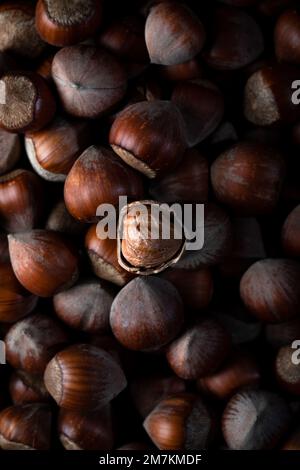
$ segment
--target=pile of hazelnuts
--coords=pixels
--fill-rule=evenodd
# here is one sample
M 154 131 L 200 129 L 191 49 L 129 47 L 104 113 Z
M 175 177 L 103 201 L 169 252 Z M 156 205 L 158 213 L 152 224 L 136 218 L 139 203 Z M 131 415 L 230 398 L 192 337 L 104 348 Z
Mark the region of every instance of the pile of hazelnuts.
M 300 449 L 300 370 L 298 350 L 300 341 L 300 104 L 293 97 L 300 79 L 300 12 L 294 0 L 131 0 L 20 0 L 0 2 L 0 335 L 7 364 L 0 366 L 0 445 L 1 449 L 139 450 L 264 449 Z M 161 222 L 152 219 L 152 207 L 169 207 L 174 204 L 204 205 L 204 248 L 186 251 L 186 239 L 141 237 L 143 224 Z M 122 239 L 99 237 L 97 208 L 103 204 L 118 205 L 120 196 L 128 197 L 128 208 L 143 203 L 149 210 L 144 218 L 124 215 Z

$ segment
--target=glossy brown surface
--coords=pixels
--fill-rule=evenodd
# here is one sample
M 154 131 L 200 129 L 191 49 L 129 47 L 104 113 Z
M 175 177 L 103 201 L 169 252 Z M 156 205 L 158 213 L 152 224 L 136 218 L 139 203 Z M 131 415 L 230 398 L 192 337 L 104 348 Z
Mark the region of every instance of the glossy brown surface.
M 127 166 L 110 150 L 100 147 L 92 146 L 82 153 L 73 166 L 66 180 L 64 190 L 64 197 L 67 209 L 77 220 L 88 222 L 94 222 L 98 220 L 97 212 L 98 206 L 105 204 L 119 205 L 119 196 L 126 196 L 130 199 L 139 199 L 143 194 L 143 185 L 141 177 Z M 85 188 L 81 193 L 81 197 L 78 199 L 78 188 Z
M 58 405 L 69 410 L 80 411 L 91 411 L 99 409 L 106 405 L 126 387 L 126 379 L 120 367 L 110 354 L 93 346 L 80 344 L 68 348 L 58 353 L 49 363 L 46 369 L 44 377 L 46 388 L 55 400 Z
M 1 411 L 0 416 L 0 440 L 2 449 L 11 450 L 48 450 L 50 446 L 51 416 L 51 411 L 48 405 L 42 404 L 28 404 L 24 405 L 12 406 Z
M 137 103 L 129 106 L 119 113 L 112 126 L 109 136 L 109 140 L 110 144 L 116 153 L 128 164 L 139 171 L 145 174 L 148 178 L 153 178 L 173 168 L 178 164 L 182 157 L 186 146 L 185 141 L 183 122 L 181 115 L 173 103 L 165 101 L 158 101 Z
M 36 7 L 36 27 L 39 34 L 43 40 L 52 45 L 57 46 L 65 46 L 77 43 L 83 41 L 94 33 L 102 22 L 102 10 L 103 8 L 101 0 L 73 1 L 62 2 L 58 0 L 39 0 Z
M 27 170 L 16 170 L 0 177 L 0 225 L 9 233 L 22 232 L 36 228 L 40 222 L 43 213 L 44 203 L 44 194 L 41 181 L 35 173 Z
M 300 264 L 296 261 L 285 259 L 265 259 L 257 262 L 250 267 L 241 279 L 240 288 L 240 295 L 247 308 L 256 316 L 264 321 L 272 323 L 278 323 L 286 320 L 298 314 L 300 306 L 300 292 L 296 285 L 300 272 Z
M 77 280 L 78 274 L 78 256 L 75 249 L 58 233 L 45 230 L 35 230 L 27 232 L 23 232 L 19 234 L 9 235 L 9 246 L 10 256 L 14 272 L 23 286 L 36 295 L 43 297 L 49 297 L 73 284 Z

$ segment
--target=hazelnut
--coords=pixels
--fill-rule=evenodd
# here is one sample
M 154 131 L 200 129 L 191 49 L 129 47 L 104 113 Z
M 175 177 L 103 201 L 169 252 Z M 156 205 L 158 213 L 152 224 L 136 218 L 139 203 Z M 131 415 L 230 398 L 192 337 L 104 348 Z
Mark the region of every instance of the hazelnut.
M 146 21 L 145 32 L 146 43 L 152 64 L 174 65 L 186 62 L 194 58 L 201 50 L 204 44 L 205 38 L 205 32 L 201 22 L 187 6 L 176 2 L 165 2 L 152 6 Z
M 173 103 L 166 101 L 146 101 L 130 105 L 118 114 L 112 126 L 109 136 L 109 141 L 114 151 L 128 164 L 145 175 L 149 178 L 153 178 L 175 167 L 180 161 L 183 156 L 186 146 L 184 132 L 184 126 L 183 119 L 179 111 Z
M 102 0 L 69 0 L 65 2 L 58 0 L 39 0 L 36 7 L 36 28 L 41 38 L 48 43 L 55 46 L 65 46 L 77 43 L 83 41 L 94 34 L 100 25 L 102 20 Z
M 97 236 L 97 225 L 92 225 L 87 232 L 85 239 L 85 246 L 94 274 L 100 278 L 108 281 L 119 286 L 123 286 L 130 280 L 133 278 L 133 274 L 122 268 L 118 262 L 117 249 L 117 240 L 108 238 L 102 239 Z
M 76 282 L 78 275 L 78 255 L 71 245 L 58 233 L 45 230 L 32 230 L 34 231 L 24 232 L 8 236 L 9 242 L 9 249 L 12 266 L 16 276 L 22 285 L 31 292 L 41 297 L 49 297 L 69 287 Z
M 58 351 L 64 347 L 68 340 L 68 337 L 60 324 L 57 320 L 44 314 L 37 313 L 18 321 L 11 327 L 5 337 L 7 361 L 16 369 L 21 369 L 32 375 L 41 375 L 43 374 L 47 364 L 56 353 Z
M 144 427 L 147 433 L 159 450 L 171 450 L 175 451 L 184 450 L 202 450 L 207 447 L 212 439 L 214 423 L 210 412 L 199 396 L 195 395 L 181 393 L 183 394 L 175 394 L 162 400 L 158 404 L 147 417 L 144 423 Z
M 49 406 L 45 404 L 28 404 L 12 406 L 4 409 L 0 413 L 0 447 L 5 450 L 49 450 L 50 446 L 51 416 L 51 411 Z
M 111 327 L 114 335 L 120 343 L 128 349 L 145 351 L 158 349 L 171 341 L 180 332 L 183 322 L 183 303 L 177 291 L 173 285 L 165 280 L 150 276 L 135 279 L 128 283 L 119 293 L 114 300 L 111 308 L 110 319 Z
M 273 449 L 284 435 L 290 424 L 291 418 L 289 408 L 283 399 L 277 394 L 262 390 L 251 390 L 240 392 L 233 396 L 226 406 L 222 419 L 222 428 L 224 437 L 227 444 L 230 449 L 239 450 L 250 450 Z
M 235 70 L 243 67 L 249 64 L 258 58 L 262 53 L 264 49 L 264 41 L 262 33 L 257 23 L 249 14 L 242 10 L 228 6 L 219 6 L 215 11 L 211 27 L 212 31 L 212 35 L 211 44 L 204 53 L 204 58 L 209 66 L 221 70 Z
M 79 283 L 67 290 L 55 295 L 53 299 L 54 310 L 59 318 L 70 327 L 91 333 L 101 333 L 109 331 L 109 318 L 110 310 L 114 297 L 111 287 L 100 280 L 90 279 Z
M 35 131 L 39 130 L 48 124 L 54 116 L 56 109 L 56 103 L 51 91 L 46 81 L 39 74 L 32 72 L 10 72 L 1 77 L 1 82 L 5 89 L 5 102 L 0 102 L 0 127 L 9 132 L 16 132 Z
M 33 311 L 37 304 L 38 299 L 29 292 L 24 289 L 17 279 L 9 262 L 0 263 L 0 277 L 1 281 L 0 288 L 0 322 L 12 323 L 24 317 Z
M 68 450 L 87 450 L 102 451 L 112 450 L 114 438 L 113 434 L 110 404 L 98 411 L 90 412 L 85 412 L 63 409 L 60 410 L 58 424 L 58 431 L 60 440 L 64 448 Z
M 78 45 L 64 48 L 57 52 L 53 60 L 52 67 L 52 74 L 63 108 L 67 113 L 77 117 L 90 118 L 96 118 L 110 111 L 125 95 L 127 84 L 127 78 L 124 70 L 117 60 L 108 52 L 103 49 L 85 45 Z
M 7 51 L 12 52 L 17 55 L 23 56 L 28 59 L 35 59 L 42 53 L 46 45 L 41 39 L 38 34 L 35 27 L 35 21 L 34 8 L 29 2 L 19 1 L 15 1 L 11 2 L 1 2 L 0 11 L 0 28 L 1 32 L 0 37 L 0 51 Z
M 240 288 L 240 295 L 247 308 L 256 316 L 263 321 L 271 323 L 279 323 L 297 315 L 300 307 L 300 291 L 298 285 L 298 281 L 300 273 L 300 264 L 295 261 L 283 259 L 265 259 L 255 263 L 249 268 L 241 279 Z
M 44 203 L 44 199 L 43 188 L 40 180 L 35 173 L 25 170 L 15 170 L 10 173 L 0 176 L 0 225 L 8 232 L 16 233 L 30 230 L 36 227 L 39 223 L 42 215 Z
M 64 197 L 67 209 L 73 217 L 79 220 L 87 222 L 94 222 L 98 220 L 97 211 L 99 205 L 104 204 L 109 204 L 118 205 L 120 196 L 126 196 L 131 199 L 137 199 L 143 195 L 143 185 L 142 180 L 139 175 L 121 161 L 112 151 L 101 147 L 91 146 L 81 154 L 73 166 L 66 179 L 64 190 Z M 78 192 L 78 188 L 82 188 L 79 196 Z
M 246 119 L 252 123 L 259 126 L 266 126 L 278 124 L 285 124 L 294 123 L 300 119 L 300 107 L 294 104 L 292 99 L 293 91 L 292 85 L 294 81 L 299 79 L 299 73 L 297 68 L 290 65 L 282 64 L 277 64 L 272 66 L 265 66 L 252 74 L 246 84 L 244 96 L 244 112 Z
M 179 221 L 179 226 L 172 222 L 171 217 L 172 213 L 168 206 L 162 205 L 153 201 L 138 201 L 125 206 L 122 210 L 120 216 L 119 238 L 118 239 L 119 244 L 118 257 L 119 263 L 122 267 L 130 272 L 147 275 L 160 272 L 178 261 L 184 252 L 185 246 L 182 224 Z
M 213 189 L 218 200 L 244 215 L 247 214 L 256 215 L 271 212 L 275 207 L 278 201 L 285 172 L 284 162 L 280 154 L 275 150 L 263 144 L 246 142 L 240 142 L 219 156 L 212 165 L 211 172 L 211 176 Z
M 169 364 L 173 371 L 181 378 L 187 380 L 194 380 L 214 372 L 222 363 L 226 358 L 230 349 L 230 336 L 220 323 L 214 320 L 208 319 L 204 319 L 200 323 L 188 328 L 183 334 L 176 339 L 167 347 L 166 356 Z
M 72 121 L 68 119 L 57 117 L 51 124 L 42 130 L 25 134 L 25 146 L 28 157 L 35 171 L 43 178 L 50 181 L 59 182 L 63 182 L 78 157 L 90 144 L 90 140 L 88 124 L 82 121 Z
M 90 345 L 81 344 L 79 345 L 71 346 L 55 355 L 47 366 L 44 377 L 45 385 L 47 389 L 60 407 L 76 411 L 93 411 L 101 409 L 106 405 L 126 387 L 126 380 L 122 370 L 116 361 L 105 351 Z

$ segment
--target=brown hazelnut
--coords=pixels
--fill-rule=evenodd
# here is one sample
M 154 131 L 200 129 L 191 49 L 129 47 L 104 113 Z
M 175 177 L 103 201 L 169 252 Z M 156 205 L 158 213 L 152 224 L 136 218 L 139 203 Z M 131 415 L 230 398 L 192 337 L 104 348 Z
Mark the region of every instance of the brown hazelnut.
M 60 291 L 69 287 L 78 279 L 78 255 L 71 245 L 59 234 L 55 232 L 44 230 L 32 230 L 34 231 L 24 232 L 8 236 L 9 240 L 9 251 L 13 269 L 20 283 L 31 292 L 41 297 L 49 297 Z
M 160 174 L 169 171 L 177 165 L 183 156 L 186 145 L 185 140 L 183 119 L 179 111 L 173 103 L 166 101 L 147 101 L 134 104 L 127 107 L 117 115 L 109 134 L 109 142 L 115 152 L 128 164 L 137 170 L 143 173 L 149 178 L 154 178 Z
M 0 175 L 11 171 L 18 161 L 21 155 L 21 145 L 19 136 L 17 134 L 13 134 L 1 129 L 0 132 Z
M 101 333 L 109 331 L 109 318 L 110 310 L 114 297 L 113 292 L 109 285 L 94 279 L 90 279 L 78 283 L 69 289 L 55 295 L 53 299 L 54 310 L 59 318 L 70 327 L 91 333 Z
M 97 209 L 102 204 L 106 204 L 119 205 L 119 196 L 127 196 L 130 200 L 139 199 L 143 194 L 143 184 L 140 175 L 135 172 L 121 161 L 111 150 L 100 147 L 91 146 L 81 154 L 81 155 L 76 161 L 68 175 L 65 183 L 64 192 L 65 203 L 68 210 L 73 217 L 84 222 L 94 222 L 98 220 Z M 78 194 L 78 188 L 80 188 L 80 198 Z
M 37 313 L 18 321 L 11 327 L 5 337 L 7 361 L 16 369 L 21 369 L 32 375 L 41 375 L 43 374 L 47 364 L 56 353 L 58 351 L 64 347 L 68 340 L 67 336 L 61 325 L 56 319 L 44 314 Z
M 210 303 L 212 299 L 214 288 L 213 277 L 211 271 L 206 268 L 195 270 L 178 269 L 172 268 L 166 271 L 162 274 L 163 278 L 171 282 L 175 286 L 182 298 L 185 305 L 191 309 L 197 311 L 206 309 Z
M 39 130 L 48 124 L 54 116 L 56 109 L 56 103 L 53 95 L 47 83 L 43 77 L 33 72 L 10 72 L 1 77 L 1 83 L 4 88 L 5 100 L 0 102 L 0 126 L 5 130 L 11 132 L 17 132 L 34 131 Z
M 106 405 L 126 387 L 126 379 L 120 367 L 110 354 L 96 347 L 89 345 L 80 344 L 68 348 L 58 353 L 49 363 L 46 369 L 44 377 L 45 385 L 47 389 L 59 406 L 70 410 L 79 411 L 93 411 L 98 410 Z
M 40 404 L 28 404 L 12 406 L 1 411 L 0 414 L 0 447 L 5 450 L 49 450 L 50 446 L 51 418 L 51 411 L 49 406 L 45 404 Z
M 36 21 L 36 28 L 41 38 L 48 43 L 55 46 L 65 46 L 74 44 L 83 41 L 94 34 L 100 25 L 102 20 L 102 0 L 68 0 L 66 3 L 59 0 L 39 0 L 37 4 L 35 17 Z
M 98 411 L 90 412 L 85 412 L 63 409 L 60 410 L 58 424 L 58 428 L 59 438 L 64 448 L 68 450 L 82 450 L 107 451 L 112 449 L 114 440 L 112 424 L 110 404 Z
M 43 188 L 40 180 L 35 173 L 25 170 L 14 170 L 13 172 L 0 176 L 0 225 L 8 232 L 16 233 L 34 229 L 39 223 L 43 212 L 44 200 Z
M 204 44 L 205 38 L 205 32 L 202 23 L 187 6 L 176 2 L 165 2 L 152 6 L 146 21 L 145 32 L 146 43 L 152 64 L 174 65 L 186 62 L 194 58 L 201 50 Z
M 182 114 L 185 122 L 186 138 L 189 147 L 193 147 L 201 142 L 214 132 L 222 120 L 224 112 L 224 100 L 222 95 L 218 88 L 212 83 L 206 80 L 195 80 L 193 81 L 188 81 L 176 84 L 173 91 L 171 98 Z
M 297 205 L 288 216 L 284 223 L 282 230 L 282 242 L 283 248 L 287 256 L 300 257 L 300 205 Z
M 120 214 L 118 258 L 119 264 L 125 269 L 132 273 L 147 275 L 157 273 L 165 269 L 172 264 L 176 263 L 181 257 L 185 248 L 185 243 L 182 225 L 178 219 L 178 224 L 173 223 L 171 217 L 174 214 L 169 207 L 152 201 L 137 201 L 124 207 Z
M 36 306 L 38 299 L 33 295 L 24 289 L 17 279 L 9 262 L 0 264 L 0 277 L 1 281 L 0 288 L 0 322 L 13 323 L 16 321 L 32 312 Z
M 181 378 L 187 380 L 193 380 L 210 374 L 219 367 L 226 358 L 229 352 L 231 343 L 229 334 L 217 321 L 209 319 L 205 319 L 198 324 L 189 328 L 169 345 L 166 352 L 166 356 L 169 364 L 173 371 Z
M 249 214 L 254 215 L 267 213 L 273 211 L 278 201 L 285 173 L 285 168 L 283 160 L 279 152 L 263 144 L 246 142 L 240 142 L 219 156 L 212 165 L 211 172 L 211 176 L 213 189 L 218 200 L 244 215 Z
M 240 9 L 227 6 L 219 6 L 215 11 L 211 29 L 212 29 L 212 37 L 211 44 L 204 53 L 204 57 L 209 66 L 221 70 L 234 70 L 246 66 L 258 58 L 264 50 L 264 41 L 262 32 L 254 19 L 247 13 Z
M 233 396 L 226 407 L 222 419 L 222 428 L 224 437 L 227 444 L 230 449 L 239 450 L 250 450 L 273 449 L 278 443 L 288 429 L 291 418 L 289 408 L 283 399 L 277 394 L 262 390 L 251 390 L 240 392 Z
M 204 156 L 196 149 L 188 149 L 183 156 L 182 160 L 176 168 L 160 178 L 155 179 L 150 183 L 149 191 L 152 197 L 159 201 L 168 203 L 177 202 L 206 202 L 208 198 L 209 184 L 209 174 L 208 159 Z
M 175 338 L 180 331 L 183 324 L 183 303 L 177 291 L 173 285 L 165 280 L 150 276 L 137 278 L 128 283 L 119 293 L 114 300 L 111 308 L 110 319 L 111 327 L 114 335 L 121 344 L 129 349 L 146 351 L 160 348 Z
M 40 377 L 32 376 L 23 371 L 16 371 L 12 373 L 9 382 L 9 390 L 10 396 L 14 405 L 22 405 L 28 403 L 32 403 L 47 402 L 50 397 L 48 393 L 45 388 L 43 381 Z
M 119 63 L 110 53 L 102 49 L 84 45 L 65 47 L 57 52 L 53 60 L 52 67 L 52 75 L 58 91 L 63 107 L 67 113 L 77 117 L 90 118 L 96 118 L 104 114 L 109 111 L 124 97 L 127 85 L 127 78 L 122 66 Z
M 203 377 L 197 380 L 197 387 L 200 392 L 204 392 L 222 400 L 227 399 L 241 388 L 257 386 L 261 380 L 261 374 L 258 366 L 255 360 L 248 354 L 237 351 L 229 357 L 229 358 L 218 371 L 205 377 Z
M 85 239 L 85 246 L 94 274 L 100 278 L 108 281 L 119 286 L 123 286 L 135 276 L 122 268 L 118 262 L 117 240 L 108 238 L 102 239 L 97 236 L 97 225 L 92 225 L 87 232 Z
M 176 394 L 161 400 L 148 416 L 144 422 L 144 427 L 147 433 L 159 450 L 171 450 L 175 451 L 184 450 L 202 450 L 206 448 L 212 439 L 214 424 L 211 414 L 207 407 L 199 396 L 190 394 Z
M 29 59 L 34 59 L 40 55 L 44 49 L 46 45 L 41 39 L 38 34 L 35 27 L 35 22 L 34 7 L 28 2 L 22 1 L 5 2 L 1 2 L 0 9 L 0 28 L 1 32 L 0 37 L 0 51 L 8 51 Z
M 240 285 L 240 295 L 247 308 L 256 316 L 263 321 L 271 323 L 279 323 L 299 314 L 300 302 L 300 290 L 298 284 L 300 273 L 300 264 L 295 261 L 283 259 L 265 259 L 254 263 L 246 272 L 242 278 Z
M 55 182 L 63 182 L 79 155 L 89 146 L 90 142 L 89 128 L 87 122 L 81 121 L 72 121 L 68 119 L 57 117 L 51 124 L 42 130 L 25 134 L 25 146 L 28 157 L 35 171 L 44 179 Z
M 290 65 L 282 64 L 275 64 L 277 65 L 263 67 L 250 76 L 246 84 L 244 96 L 244 113 L 247 120 L 256 125 L 261 126 L 266 126 L 274 124 L 285 124 L 294 123 L 300 119 L 300 107 L 293 103 L 293 96 L 294 90 L 292 86 L 294 81 L 299 80 L 299 73 L 297 68 Z

